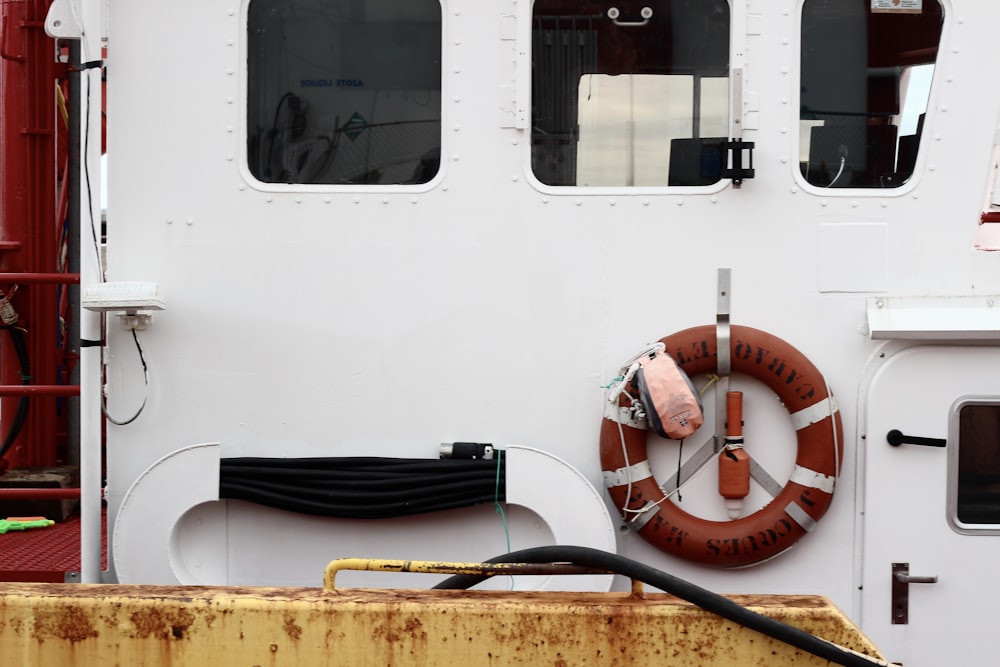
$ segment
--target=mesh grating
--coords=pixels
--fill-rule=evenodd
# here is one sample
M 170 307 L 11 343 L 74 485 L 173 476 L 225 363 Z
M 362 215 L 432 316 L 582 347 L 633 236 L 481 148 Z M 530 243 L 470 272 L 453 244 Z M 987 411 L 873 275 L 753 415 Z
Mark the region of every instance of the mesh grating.
M 46 528 L 7 532 L 0 535 L 0 581 L 51 581 L 53 573 L 75 572 L 80 570 L 80 529 L 81 523 L 79 515 L 73 515 L 65 521 Z M 102 511 L 102 570 L 107 568 L 106 513 Z

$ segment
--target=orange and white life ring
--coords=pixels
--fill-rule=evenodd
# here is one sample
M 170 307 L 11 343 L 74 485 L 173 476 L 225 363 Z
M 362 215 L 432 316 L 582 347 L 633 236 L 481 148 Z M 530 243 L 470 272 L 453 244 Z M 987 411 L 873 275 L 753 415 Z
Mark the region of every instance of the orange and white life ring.
M 600 429 L 600 455 L 605 483 L 611 498 L 629 523 L 648 542 L 666 552 L 691 561 L 724 568 L 745 566 L 764 561 L 785 551 L 816 525 L 830 505 L 842 458 L 842 425 L 839 411 L 823 376 L 801 352 L 776 336 L 753 328 L 733 325 L 730 329 L 732 371 L 751 376 L 763 382 L 776 393 L 788 411 L 797 434 L 797 454 L 793 473 L 771 502 L 752 514 L 732 521 L 713 521 L 693 516 L 668 499 L 652 473 L 647 457 L 647 431 L 624 417 L 630 404 L 624 395 L 620 400 L 617 419 L 605 416 Z M 690 377 L 718 372 L 716 328 L 710 325 L 686 329 L 661 339 L 666 351 Z

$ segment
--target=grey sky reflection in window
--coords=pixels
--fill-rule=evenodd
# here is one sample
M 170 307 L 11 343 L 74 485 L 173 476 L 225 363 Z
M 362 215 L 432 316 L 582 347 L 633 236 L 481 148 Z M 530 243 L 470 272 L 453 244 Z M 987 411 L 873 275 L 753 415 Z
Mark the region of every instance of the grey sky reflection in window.
M 441 8 L 438 0 L 409 0 L 405 4 L 388 0 L 252 0 L 248 8 L 247 151 L 249 170 L 258 180 L 271 183 L 355 184 L 417 184 L 429 182 L 439 170 L 441 134 Z

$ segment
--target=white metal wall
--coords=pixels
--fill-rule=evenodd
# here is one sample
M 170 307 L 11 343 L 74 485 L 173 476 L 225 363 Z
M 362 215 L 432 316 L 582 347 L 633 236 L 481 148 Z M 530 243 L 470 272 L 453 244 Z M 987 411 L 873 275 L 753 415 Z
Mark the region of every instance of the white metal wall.
M 148 407 L 134 425 L 108 428 L 110 516 L 133 480 L 159 457 L 185 445 L 218 440 L 225 455 L 436 456 L 438 442 L 456 440 L 516 443 L 552 451 L 602 486 L 597 446 L 603 385 L 640 345 L 677 330 L 714 321 L 717 268 L 733 269 L 732 321 L 770 331 L 801 349 L 827 376 L 843 412 L 847 445 L 844 472 L 830 513 L 793 551 L 749 571 L 716 572 L 669 558 L 625 531 L 619 539 L 621 552 L 723 592 L 821 592 L 851 612 L 854 586 L 856 403 L 861 370 L 875 345 L 865 336 L 865 298 L 870 295 L 980 294 L 1000 291 L 1000 256 L 971 250 L 989 165 L 1000 90 L 975 72 L 995 57 L 992 2 L 946 1 L 946 25 L 914 184 L 888 191 L 821 191 L 798 177 L 798 3 L 783 0 L 737 3 L 735 37 L 746 64 L 746 88 L 759 102 L 758 127 L 743 134 L 755 143 L 756 177 L 737 189 L 554 189 L 540 186 L 530 174 L 527 130 L 500 128 L 505 85 L 516 70 L 506 15 L 523 22 L 529 3 L 450 0 L 444 4 L 443 155 L 440 178 L 425 186 L 326 188 L 260 185 L 249 178 L 244 161 L 244 6 L 239 2 L 112 2 L 109 72 L 109 279 L 159 282 L 168 308 L 141 337 L 151 376 Z M 774 398 L 750 387 L 745 408 L 747 446 L 778 476 L 791 469 L 793 434 Z M 142 400 L 142 376 L 128 332 L 110 326 L 109 410 L 124 415 Z M 318 538 L 311 528 L 253 548 L 267 549 L 281 583 L 316 583 L 319 572 L 295 559 Z M 455 560 L 494 556 L 503 531 L 497 518 L 484 511 L 499 536 L 492 543 L 451 538 Z M 442 552 L 440 539 L 395 524 L 411 558 Z M 513 548 L 537 542 L 529 517 L 511 522 Z M 260 523 L 238 522 L 228 530 L 271 531 L 280 519 L 262 510 Z M 685 490 L 685 504 L 712 491 L 705 475 Z M 669 474 L 677 450 L 654 455 L 661 478 Z M 328 553 L 332 557 L 388 554 Z

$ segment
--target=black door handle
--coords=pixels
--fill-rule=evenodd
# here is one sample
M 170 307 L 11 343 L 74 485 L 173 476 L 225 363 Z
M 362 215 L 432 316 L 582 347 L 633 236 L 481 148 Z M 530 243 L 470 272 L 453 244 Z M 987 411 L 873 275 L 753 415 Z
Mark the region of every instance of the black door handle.
M 936 447 L 946 447 L 946 439 L 921 437 L 906 435 L 896 429 L 888 431 L 886 438 L 888 443 L 894 447 L 906 444 Z

